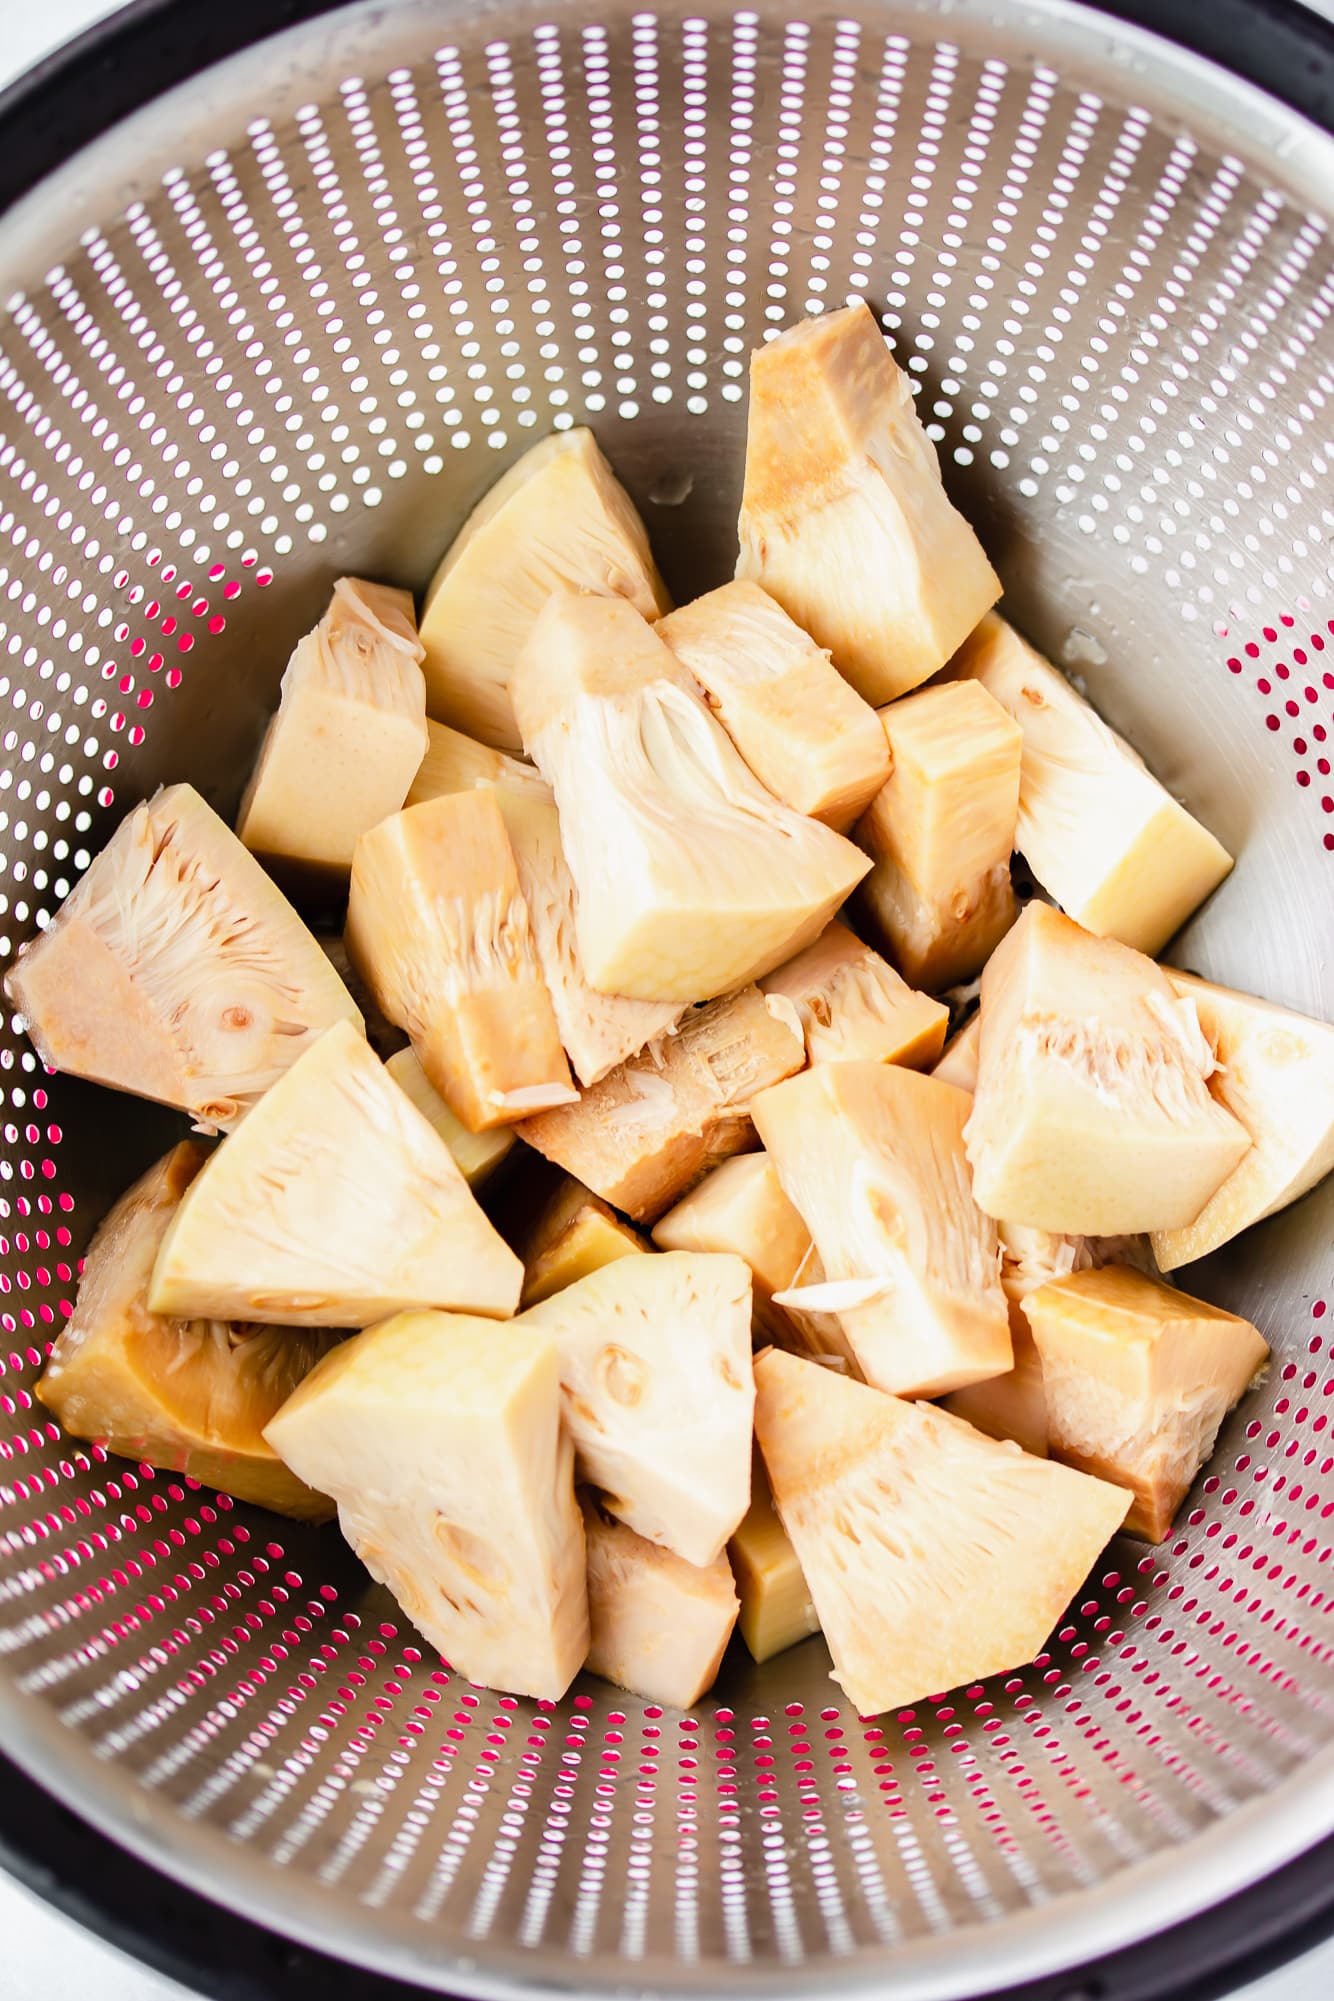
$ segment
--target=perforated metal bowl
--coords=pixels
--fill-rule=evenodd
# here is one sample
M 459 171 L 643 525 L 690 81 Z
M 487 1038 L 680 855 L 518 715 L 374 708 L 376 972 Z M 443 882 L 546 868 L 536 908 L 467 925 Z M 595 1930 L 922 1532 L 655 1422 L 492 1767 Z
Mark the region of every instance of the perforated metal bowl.
M 654 14 L 590 0 L 461 6 L 392 0 L 314 19 L 162 96 L 42 180 L 0 227 L 0 955 L 41 924 L 131 801 L 177 777 L 232 807 L 290 646 L 344 568 L 417 585 L 469 506 L 513 456 L 552 425 L 590 421 L 644 510 L 670 582 L 682 596 L 730 572 L 749 347 L 796 316 L 865 295 L 885 316 L 957 492 L 1005 577 L 1008 608 L 1241 858 L 1233 877 L 1177 945 L 1178 961 L 1317 1013 L 1334 1001 L 1334 566 L 1330 561 L 1334 146 L 1300 118 L 1195 58 L 1073 7 L 999 0 L 853 6 L 805 23 L 793 3 Z M 860 1981 L 925 2001 L 1062 1969 L 1198 1911 L 1334 1829 L 1334 1687 L 1329 1646 L 1334 1203 L 1327 1187 L 1188 1276 L 1193 1287 L 1255 1318 L 1277 1353 L 1161 1550 L 1117 1544 L 1042 1656 L 1022 1672 L 865 1725 L 837 1697 L 818 1641 L 755 1670 L 738 1657 L 692 1717 L 646 1708 L 591 1680 L 556 1707 L 471 1690 L 435 1662 L 329 1533 L 303 1530 L 69 1443 L 33 1400 L 32 1381 L 73 1294 L 79 1253 L 107 1202 L 169 1137 L 168 1117 L 43 1072 L 6 1022 L 0 1242 L 0 1744 L 120 1842 L 217 1899 L 352 1959 L 460 1992 L 507 1996 L 527 1987 L 821 1991 Z

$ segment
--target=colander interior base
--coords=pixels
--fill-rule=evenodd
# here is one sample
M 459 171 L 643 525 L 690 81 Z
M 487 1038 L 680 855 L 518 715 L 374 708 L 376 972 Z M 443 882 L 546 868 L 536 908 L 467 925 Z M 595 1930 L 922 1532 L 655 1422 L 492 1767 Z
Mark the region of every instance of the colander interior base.
M 1334 184 L 1329 143 L 1217 72 L 1071 8 L 979 5 L 680 13 L 504 6 L 481 13 L 410 3 L 347 9 L 235 59 L 96 143 L 0 227 L 0 690 L 0 956 L 32 934 L 134 799 L 176 777 L 233 807 L 290 646 L 345 569 L 418 586 L 470 504 L 522 448 L 554 425 L 590 422 L 636 497 L 678 597 L 723 580 L 733 559 L 747 352 L 771 328 L 859 296 L 882 312 L 956 492 L 1005 578 L 1007 608 L 1241 859 L 1174 951 L 1177 962 L 1315 1012 L 1329 1012 L 1334 941 L 1334 627 L 1329 546 L 1332 248 L 1316 192 Z M 1191 1287 L 1256 1319 L 1276 1354 L 1161 1549 L 1117 1543 L 1038 1660 L 1018 1672 L 870 1722 L 849 1712 L 815 1641 L 757 1670 L 738 1655 L 694 1715 L 657 1711 L 590 1679 L 554 1707 L 475 1690 L 444 1670 L 330 1533 L 302 1529 L 63 1439 L 31 1393 L 99 1214 L 179 1129 L 171 1117 L 45 1073 L 6 1020 L 0 1204 L 0 1734 L 5 1748 L 104 1827 L 209 1894 L 349 1957 L 464 1993 L 524 1986 L 803 1989 L 888 1980 L 902 1997 L 975 1991 L 1080 1960 L 1201 1907 L 1334 1827 L 1334 1697 L 1328 1636 L 1331 1195 L 1318 1193 L 1188 1275 Z

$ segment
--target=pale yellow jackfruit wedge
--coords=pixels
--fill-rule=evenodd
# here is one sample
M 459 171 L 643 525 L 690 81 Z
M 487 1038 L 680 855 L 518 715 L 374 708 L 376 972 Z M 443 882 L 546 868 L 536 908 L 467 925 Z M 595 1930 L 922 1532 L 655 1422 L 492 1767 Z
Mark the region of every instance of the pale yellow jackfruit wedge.
M 1019 800 L 1021 733 L 1005 712 L 977 683 L 963 681 L 923 690 L 880 712 L 893 757 L 893 773 L 854 831 L 856 839 L 875 864 L 858 896 L 906 979 L 938 990 L 973 978 L 1014 920 L 1016 908 L 1010 873 Z
M 974 679 L 1005 707 L 1022 730 L 1023 748 L 1017 845 L 1037 881 L 1070 916 L 1092 932 L 1117 938 L 1150 955 L 1156 954 L 1233 867 L 1230 854 L 1154 777 L 1138 756 L 1052 666 L 996 614 L 987 617 L 957 655 L 951 672 Z
M 1211 1455 L 1221 1422 L 1268 1358 L 1269 1348 L 1252 1324 L 1128 1268 L 1111 1266 L 1072 1274 L 1029 1293 L 1023 1304 L 1041 1359 L 1051 1451 L 1062 1460 L 1134 1492 L 1126 1530 L 1151 1542 L 1162 1542 L 1198 1470 Z
M 231 1128 L 324 1030 L 340 1020 L 362 1027 L 355 1004 L 309 931 L 254 857 L 192 787 L 176 784 L 133 809 L 42 933 L 28 944 L 5 978 L 5 991 L 47 1066 L 180 1108 L 209 1128 Z
M 909 377 L 895 365 L 869 307 L 861 303 L 797 325 L 752 355 L 748 432 L 736 575 L 760 583 L 831 655 L 838 670 L 872 704 L 888 702 L 938 671 L 1000 594 L 1001 586 L 970 526 L 945 496 L 935 452 L 914 410 Z
M 739 1258 L 682 1253 L 620 1258 L 526 1311 L 519 1325 L 550 1336 L 559 1350 L 566 1426 L 575 1445 L 578 1478 L 600 1490 L 604 1507 L 647 1539 L 700 1567 L 715 1562 L 749 1506 L 754 1389 L 751 1360 L 750 1272 Z
M 708 702 L 755 776 L 782 802 L 843 832 L 861 814 L 889 775 L 889 752 L 875 712 L 832 667 L 828 656 L 757 583 L 737 579 L 679 609 L 660 622 L 658 632 L 703 688 Z
M 582 1093 L 578 1104 L 543 1113 L 522 1123 L 521 1138 L 637 1222 L 652 1222 L 717 1163 L 756 1144 L 748 1108 L 753 1094 L 800 1069 L 806 1057 L 799 1031 L 783 1015 L 781 1001 L 771 1005 L 753 985 L 688 1013 L 676 1033 L 661 1039 Z
M 972 1094 L 976 1087 L 981 1028 L 980 1012 L 974 1012 L 970 1019 L 950 1037 L 930 1074 Z
M 819 1631 L 819 1620 L 794 1549 L 775 1510 L 761 1454 L 756 1452 L 752 1469 L 751 1508 L 728 1544 L 728 1555 L 740 1600 L 738 1626 L 748 1651 L 759 1664 Z
M 409 1047 L 388 1058 L 385 1066 L 388 1073 L 444 1141 L 470 1188 L 483 1185 L 513 1150 L 516 1134 L 512 1126 L 497 1126 L 480 1133 L 470 1132 L 457 1118 L 427 1078 L 414 1051 Z
M 56 1341 L 36 1393 L 72 1436 L 102 1442 L 113 1452 L 220 1488 L 236 1497 L 301 1519 L 326 1520 L 333 1504 L 293 1475 L 263 1438 L 263 1428 L 319 1358 L 341 1337 L 335 1333 L 162 1317 L 148 1311 L 147 1290 L 158 1248 L 179 1203 L 207 1157 L 204 1148 L 187 1141 L 175 1147 L 122 1196 L 99 1226 L 86 1254 L 73 1314 Z
M 834 1676 L 862 1714 L 882 1713 L 1032 1661 L 1127 1511 L 1131 1497 L 1113 1485 L 990 1439 L 930 1404 L 908 1403 L 771 1349 L 756 1359 L 756 1429 L 781 1521 L 793 1542 L 833 1659 Z
M 777 1295 L 777 1304 L 835 1313 L 868 1383 L 895 1394 L 933 1397 L 1010 1369 L 1012 1357 L 995 1226 L 974 1203 L 962 1135 L 970 1100 L 951 1086 L 894 1065 L 862 1062 L 820 1065 L 756 1096 L 751 1114 L 785 1191 L 810 1230 L 828 1282 Z
M 1012 1301 L 1009 1321 L 1014 1365 L 1003 1374 L 959 1390 L 942 1399 L 942 1408 L 992 1439 L 1012 1441 L 1025 1452 L 1041 1459 L 1049 1455 L 1049 1431 L 1046 1396 L 1041 1359 L 1024 1315 Z
M 1234 1117 L 1211 1098 L 1206 1081 L 1215 1063 L 1190 1001 L 1178 997 L 1166 974 L 1145 956 L 1109 938 L 1095 937 L 1048 905 L 1033 902 L 990 960 L 982 978 L 979 1071 L 967 1142 L 976 1199 L 987 1214 L 1048 1231 L 1105 1236 L 1189 1225 L 1247 1151 L 1250 1137 Z
M 283 677 L 279 708 L 270 723 L 238 814 L 237 831 L 242 843 L 276 870 L 319 871 L 345 878 L 360 834 L 401 807 L 427 747 L 422 655 L 410 593 L 343 577 L 321 622 L 297 644 Z
M 892 966 L 840 923 L 833 922 L 815 943 L 760 982 L 765 994 L 782 996 L 794 1003 L 801 1020 L 809 1063 L 867 1059 L 898 1063 L 911 1068 L 928 1068 L 941 1053 L 949 1017 L 949 1007 L 908 986 Z
M 550 1001 L 536 958 L 528 912 L 502 814 L 492 789 L 441 796 L 393 816 L 361 837 L 353 864 L 345 937 L 350 957 L 386 1015 L 405 1029 L 428 1079 L 469 1131 L 479 1132 L 551 1105 L 569 1103 L 575 1096 Z
M 543 1700 L 562 1697 L 584 1660 L 589 1642 L 582 1521 L 573 1488 L 573 1452 L 562 1431 L 558 1362 L 552 1343 L 530 1330 L 447 1313 L 401 1313 L 344 1344 L 311 1374 L 267 1427 L 269 1441 L 292 1469 L 334 1497 L 343 1534 L 375 1579 L 391 1590 L 408 1618 L 458 1673 L 478 1682 Z
M 1334 1025 L 1167 968 L 1167 974 L 1178 996 L 1193 1003 L 1218 1067 L 1208 1079 L 1211 1095 L 1241 1123 L 1253 1141 L 1249 1150 L 1189 1226 L 1154 1234 L 1153 1249 L 1158 1266 L 1166 1272 L 1208 1254 L 1255 1222 L 1273 1214 L 1305 1194 L 1334 1169 Z
M 550 799 L 550 789 L 536 768 L 429 718 L 427 724 L 428 746 L 403 804 L 410 807 L 446 794 L 471 790 L 480 785 L 505 784 L 516 788 L 533 790 L 539 797 Z
M 868 868 L 866 858 L 840 835 L 780 803 L 753 776 L 681 664 L 629 602 L 567 593 L 550 598 L 515 669 L 511 691 L 525 744 L 555 792 L 566 859 L 578 890 L 577 940 L 585 977 L 598 990 L 645 1000 L 692 1003 L 754 980 L 812 941 Z
M 508 470 L 474 510 L 437 569 L 427 590 L 420 628 L 425 651 L 427 707 L 432 716 L 499 749 L 515 753 L 524 747 L 508 694 L 512 668 L 550 594 L 566 588 L 622 597 L 650 620 L 670 609 L 670 601 L 655 567 L 642 521 L 588 429 L 573 429 L 542 440 Z
M 528 1308 L 621 1257 L 648 1252 L 649 1246 L 639 1232 L 615 1214 L 612 1208 L 571 1176 L 564 1177 L 516 1243 L 526 1274 L 520 1306 Z
M 586 1498 L 583 1503 L 591 1641 L 587 1661 L 588 1669 L 647 1701 L 686 1710 L 713 1685 L 738 1615 L 738 1593 L 725 1555 L 700 1568 L 644 1538 Z
M 506 1318 L 517 1308 L 523 1267 L 483 1214 L 445 1144 L 353 1029 L 342 1023 L 316 1042 L 213 1155 L 187 1192 L 160 1246 L 148 1300 L 152 1312 L 309 1326 L 361 1327 L 404 1308 L 423 1304 Z

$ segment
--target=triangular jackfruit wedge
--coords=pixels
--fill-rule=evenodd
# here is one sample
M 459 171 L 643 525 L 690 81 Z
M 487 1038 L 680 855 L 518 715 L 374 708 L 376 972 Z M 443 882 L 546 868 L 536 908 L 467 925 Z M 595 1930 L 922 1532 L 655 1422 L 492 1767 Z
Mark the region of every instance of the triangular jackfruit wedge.
M 481 1683 L 542 1699 L 559 1700 L 583 1663 L 589 1642 L 582 1524 L 573 1488 L 572 1450 L 561 1429 L 558 1364 L 552 1344 L 519 1324 L 503 1327 L 463 1315 L 415 1313 L 397 1315 L 343 1345 L 308 1377 L 266 1429 L 270 1442 L 292 1468 L 334 1496 L 343 1533 L 374 1578 L 389 1588 L 410 1620 L 457 1672 Z
M 458 1119 L 427 1078 L 414 1051 L 410 1047 L 398 1051 L 385 1061 L 386 1071 L 443 1140 L 470 1187 L 481 1187 L 510 1154 L 517 1141 L 513 1126 L 497 1126 L 480 1133 L 472 1133 Z
M 1135 1496 L 1126 1530 L 1156 1543 L 1164 1539 L 1196 1473 L 1212 1453 L 1221 1422 L 1268 1358 L 1269 1348 L 1252 1324 L 1124 1266 L 1076 1272 L 1029 1293 L 1022 1304 L 1040 1356 L 1051 1451 L 1060 1459 L 1132 1491 Z
M 1246 1153 L 1250 1137 L 1234 1117 L 1210 1097 L 1206 1081 L 1215 1063 L 1190 1001 L 1178 997 L 1166 974 L 1145 956 L 1109 938 L 1097 938 L 1046 904 L 1034 902 L 999 947 L 982 975 L 979 1075 L 967 1137 L 977 1202 L 992 1216 L 1046 1230 L 1102 1236 L 1188 1226 Z
M 931 1070 L 931 1075 L 971 1094 L 976 1087 L 981 1028 L 980 1012 L 976 1011 L 949 1039 L 940 1057 Z
M 796 1549 L 834 1664 L 834 1676 L 862 1714 L 878 1714 L 1032 1661 L 1127 1511 L 1131 1497 L 1113 1485 L 990 1439 L 929 1404 L 907 1403 L 772 1349 L 756 1359 L 756 1428 L 780 1518 Z
M 895 1062 L 911 1068 L 928 1069 L 941 1052 L 949 1017 L 948 1006 L 908 986 L 893 967 L 839 922 L 830 923 L 815 943 L 760 982 L 763 992 L 788 998 L 800 1015 L 809 1063 L 866 1060 Z
M 600 1490 L 606 1508 L 646 1538 L 699 1566 L 713 1563 L 748 1509 L 753 1405 L 750 1273 L 738 1257 L 664 1253 L 616 1260 L 525 1312 L 521 1326 L 550 1336 L 559 1350 L 566 1425 L 575 1445 L 579 1478 Z
M 835 666 L 869 702 L 880 705 L 915 687 L 941 668 L 1000 594 L 1000 584 L 971 528 L 946 497 L 936 456 L 913 407 L 909 376 L 895 365 L 870 308 L 860 303 L 797 325 L 753 354 L 737 575 L 760 583 L 832 656 Z
M 1240 1122 L 1252 1140 L 1251 1148 L 1191 1223 L 1179 1230 L 1155 1232 L 1152 1249 L 1161 1270 L 1173 1270 L 1213 1251 L 1253 1223 L 1271 1215 L 1305 1194 L 1334 1169 L 1334 1025 L 1167 968 L 1167 975 L 1178 996 L 1193 1003 L 1218 1066 L 1209 1079 L 1210 1094 Z
M 671 613 L 658 626 L 659 634 L 700 684 L 708 702 L 755 776 L 783 803 L 843 831 L 861 814 L 889 775 L 889 751 L 875 712 L 833 668 L 827 655 L 758 584 L 738 579 Z
M 27 946 L 5 979 L 5 989 L 46 1065 L 176 1107 L 208 1127 L 231 1128 L 324 1030 L 340 1020 L 362 1027 L 356 1006 L 316 941 L 256 860 L 191 786 L 176 784 L 133 809 L 42 933 Z
M 748 1651 L 758 1664 L 819 1631 L 819 1619 L 793 1546 L 777 1515 L 761 1454 L 753 1456 L 751 1508 L 728 1544 L 728 1556 L 740 1601 L 738 1626 Z
M 640 1536 L 587 1497 L 583 1501 L 591 1639 L 587 1662 L 588 1669 L 647 1701 L 687 1709 L 712 1686 L 739 1613 L 737 1590 L 726 1556 L 698 1567 Z
M 830 829 L 785 807 L 754 778 L 679 661 L 627 601 L 563 593 L 549 599 L 513 674 L 512 693 L 525 744 L 555 791 L 566 858 L 578 890 L 577 937 L 585 977 L 600 991 L 684 1004 L 728 991 L 768 971 L 812 940 L 869 866 L 864 855 Z
M 333 1513 L 332 1503 L 292 1474 L 263 1437 L 263 1428 L 315 1363 L 341 1338 L 337 1333 L 162 1317 L 149 1311 L 146 1294 L 158 1249 L 179 1203 L 207 1158 L 204 1147 L 184 1141 L 147 1171 L 114 1205 L 93 1237 L 85 1258 L 73 1314 L 58 1336 L 36 1393 L 71 1435 L 104 1443 L 112 1452 L 218 1487 L 238 1498 L 296 1517 L 323 1521 Z
M 214 1153 L 186 1194 L 160 1247 L 148 1300 L 153 1312 L 308 1326 L 362 1326 L 407 1307 L 424 1304 L 508 1318 L 517 1307 L 523 1267 L 482 1213 L 446 1145 L 353 1030 L 342 1024 L 323 1036 L 268 1094 L 242 1126 Z
M 1130 746 L 1104 723 L 1087 701 L 998 615 L 991 614 L 964 644 L 950 671 L 974 679 L 1008 710 L 1023 732 L 1023 748 L 1017 845 L 1037 881 L 1073 919 L 1094 933 L 1114 937 L 1148 954 L 1155 955 L 1233 866 L 1229 853 L 1157 780 Z
M 441 795 L 470 790 L 479 785 L 505 784 L 534 791 L 539 797 L 550 799 L 550 789 L 535 767 L 481 743 L 441 723 L 427 719 L 427 748 L 404 802 L 405 807 L 421 804 Z
M 523 746 L 508 694 L 511 673 L 539 612 L 553 592 L 567 588 L 623 597 L 650 620 L 669 609 L 670 602 L 652 559 L 644 526 L 589 430 L 577 428 L 545 438 L 514 464 L 479 503 L 441 561 L 427 590 L 420 630 L 426 653 L 427 708 L 434 717 L 499 749 L 517 753 Z
M 612 1208 L 571 1176 L 565 1176 L 514 1244 L 526 1267 L 521 1306 L 532 1306 L 621 1257 L 648 1252 L 649 1245 L 638 1231 L 618 1217 Z
M 973 1200 L 962 1134 L 970 1107 L 965 1093 L 894 1065 L 860 1062 L 820 1065 L 756 1096 L 751 1114 L 785 1191 L 810 1230 L 828 1283 L 779 1294 L 777 1304 L 835 1312 L 867 1381 L 895 1394 L 935 1396 L 1006 1371 L 1012 1360 L 996 1230 Z

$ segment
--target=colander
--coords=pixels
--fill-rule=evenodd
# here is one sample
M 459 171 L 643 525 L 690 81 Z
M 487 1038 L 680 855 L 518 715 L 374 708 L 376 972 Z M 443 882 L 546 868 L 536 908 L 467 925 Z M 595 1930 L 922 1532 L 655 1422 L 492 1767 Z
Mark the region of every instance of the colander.
M 750 347 L 800 315 L 868 297 L 911 376 L 948 480 L 1004 576 L 1007 609 L 1240 858 L 1234 875 L 1174 946 L 1176 962 L 1315 1013 L 1334 1011 L 1334 483 L 1331 478 L 1334 143 L 1294 111 L 1186 51 L 1057 0 L 873 0 L 804 14 L 794 0 L 638 11 L 619 0 L 408 0 L 264 7 L 145 6 L 11 110 L 2 173 L 21 193 L 0 230 L 0 958 L 43 924 L 122 813 L 161 781 L 186 778 L 231 812 L 290 648 L 344 570 L 420 587 L 455 525 L 506 464 L 550 427 L 590 422 L 642 508 L 671 587 L 683 598 L 731 573 Z M 739 1656 L 690 1716 L 648 1707 L 590 1678 L 558 1706 L 500 1696 L 451 1676 L 328 1532 L 300 1528 L 64 1438 L 32 1394 L 98 1216 L 178 1129 L 170 1116 L 45 1072 L 8 1018 L 0 1036 L 0 1744 L 32 1776 L 145 1861 L 236 1911 L 360 1965 L 463 1995 L 514 1997 L 533 1988 L 814 1995 L 860 1985 L 914 2001 L 1030 1983 L 1163 1931 L 1270 1873 L 1334 1831 L 1334 1683 L 1329 1622 L 1334 1505 L 1334 1192 L 1328 1186 L 1189 1273 L 1190 1287 L 1256 1320 L 1275 1352 L 1161 1549 L 1117 1542 L 1036 1661 L 1019 1672 L 868 1722 L 839 1698 L 818 1640 L 755 1669 Z

